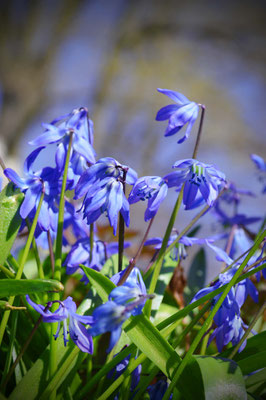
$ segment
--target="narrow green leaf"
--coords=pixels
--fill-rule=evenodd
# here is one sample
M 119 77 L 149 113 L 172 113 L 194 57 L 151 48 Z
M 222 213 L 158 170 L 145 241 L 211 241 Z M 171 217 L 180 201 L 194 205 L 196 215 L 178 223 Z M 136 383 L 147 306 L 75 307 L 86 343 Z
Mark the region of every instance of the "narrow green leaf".
M 114 283 L 108 278 L 101 273 L 83 265 L 80 265 L 86 275 L 96 290 L 97 292 L 104 302 L 108 300 L 108 297 L 111 291 L 116 287 Z
M 101 273 L 106 276 L 110 278 L 115 274 L 118 272 L 118 254 L 115 254 L 108 258 L 101 270 Z M 129 264 L 129 261 L 127 257 L 125 256 L 123 256 L 123 262 L 122 269 L 126 268 Z
M 22 220 L 19 214 L 19 208 L 24 198 L 24 194 L 23 194 L 18 190 L 13 190 L 13 184 L 9 183 L 2 191 L 0 194 L 0 264 L 3 265 L 12 247 L 14 241 L 17 235 Z
M 53 291 L 60 291 L 65 290 L 61 282 L 54 280 L 42 280 L 38 279 L 32 280 L 22 280 L 0 279 L 0 298 L 12 296 L 22 295 L 34 293 L 38 292 Z

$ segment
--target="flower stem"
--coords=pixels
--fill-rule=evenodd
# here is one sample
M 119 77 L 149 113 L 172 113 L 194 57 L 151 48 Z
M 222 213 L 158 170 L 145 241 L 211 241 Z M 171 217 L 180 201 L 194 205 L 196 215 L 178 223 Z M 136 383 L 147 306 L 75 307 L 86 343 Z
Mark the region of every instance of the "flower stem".
M 201 110 L 201 115 L 199 127 L 196 141 L 192 157 L 194 159 L 196 159 L 198 150 L 201 137 L 203 124 L 204 120 L 205 112 L 205 106 L 200 104 Z
M 70 133 L 69 141 L 64 170 L 61 190 L 60 197 L 58 219 L 57 234 L 56 238 L 55 257 L 54 275 L 54 279 L 61 281 L 62 250 L 63 228 L 64 216 L 65 198 L 65 194 L 67 179 L 68 169 L 72 144 L 73 137 L 73 133 Z M 57 343 L 54 339 L 57 327 L 57 323 L 51 323 L 50 347 L 49 370 L 49 375 L 51 379 L 57 369 Z M 53 293 L 53 301 L 60 300 L 60 294 L 58 293 Z M 56 398 L 56 391 L 53 391 L 49 399 L 52 400 Z M 56 303 L 53 303 L 52 308 L 53 313 L 56 309 Z
M 148 226 L 141 243 L 135 256 L 130 261 L 129 265 L 126 270 L 122 277 L 120 279 L 117 285 L 118 286 L 122 285 L 126 280 L 130 274 L 139 258 L 145 242 L 149 233 L 150 229 L 154 219 L 154 216 L 150 221 Z
M 169 238 L 171 234 L 176 218 L 182 202 L 183 196 L 184 185 L 183 185 L 180 191 L 169 222 L 163 239 L 162 245 L 158 254 L 158 256 L 152 268 L 153 272 L 153 273 L 149 289 L 149 293 L 154 293 L 163 262 L 163 261 Z M 147 301 L 144 308 L 144 312 L 145 312 L 147 316 L 150 316 L 151 310 L 151 300 L 150 300 L 148 301 Z
M 196 349 L 201 339 L 205 333 L 214 317 L 216 313 L 219 309 L 232 287 L 236 284 L 237 280 L 244 269 L 249 260 L 258 248 L 266 233 L 266 229 L 258 238 L 254 244 L 249 254 L 247 255 L 229 283 L 224 286 L 223 292 L 218 300 L 207 318 L 203 324 L 202 327 L 195 338 L 190 347 L 184 358 L 177 368 L 173 375 L 171 383 L 168 388 L 164 395 L 163 400 L 167 400 L 175 387 L 180 376 L 184 369 L 187 365 L 192 355 Z
M 48 248 L 49 248 L 50 259 L 52 272 L 52 277 L 54 278 L 55 261 L 54 258 L 53 246 L 50 230 L 48 230 L 47 233 Z
M 17 273 L 15 279 L 17 280 L 21 279 L 22 273 L 23 273 L 23 269 L 27 259 L 30 248 L 34 235 L 35 230 L 37 223 L 43 200 L 44 196 L 44 192 L 42 192 L 36 212 L 33 221 L 27 240 L 22 257 Z M 0 347 L 2 341 L 7 323 L 9 318 L 10 312 L 10 310 L 6 311 L 5 311 L 1 322 L 0 329 Z M 15 296 L 11 296 L 8 301 L 9 305 L 12 306 L 15 298 Z
M 121 272 L 122 270 L 123 260 L 124 242 L 125 228 L 125 224 L 124 219 L 121 212 L 119 214 L 119 229 L 118 248 L 119 246 L 118 253 L 118 272 Z M 127 175 L 128 168 L 123 168 L 123 178 L 122 176 L 123 191 L 125 194 L 126 173 Z

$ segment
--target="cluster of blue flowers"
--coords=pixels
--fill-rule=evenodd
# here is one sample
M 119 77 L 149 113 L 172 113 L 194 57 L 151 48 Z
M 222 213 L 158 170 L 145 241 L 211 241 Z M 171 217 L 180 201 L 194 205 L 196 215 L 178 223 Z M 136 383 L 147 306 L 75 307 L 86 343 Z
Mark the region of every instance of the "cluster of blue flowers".
M 69 154 L 69 164 L 67 174 L 66 191 L 74 191 L 74 197 L 71 201 L 65 200 L 65 210 L 63 243 L 68 253 L 63 264 L 68 275 L 79 271 L 82 275 L 82 282 L 88 284 L 88 279 L 80 268 L 81 264 L 100 272 L 108 257 L 119 252 L 119 246 L 115 242 L 107 243 L 100 240 L 95 232 L 92 240 L 89 227 L 103 215 L 107 216 L 110 225 L 116 236 L 119 216 L 128 227 L 130 223 L 130 206 L 140 201 L 148 201 L 143 220 L 148 221 L 154 218 L 167 195 L 169 189 L 173 188 L 178 192 L 183 191 L 182 199 L 185 210 L 193 209 L 205 203 L 210 207 L 220 228 L 218 234 L 203 239 L 187 236 L 181 237 L 172 250 L 171 257 L 178 262 L 186 257 L 186 248 L 195 244 L 209 246 L 228 269 L 220 275 L 213 285 L 200 290 L 193 299 L 194 301 L 224 285 L 231 280 L 238 268 L 237 264 L 230 268 L 234 258 L 245 252 L 251 245 L 247 226 L 260 220 L 258 216 L 249 217 L 239 212 L 238 208 L 242 195 L 253 196 L 251 192 L 238 188 L 231 182 L 227 182 L 224 174 L 215 166 L 201 162 L 193 158 L 176 161 L 173 166 L 174 170 L 163 177 L 157 176 L 144 176 L 139 178 L 136 171 L 111 157 L 96 159 L 96 153 L 93 147 L 93 124 L 89 117 L 87 109 L 82 107 L 47 124 L 43 124 L 44 133 L 30 143 L 37 147 L 26 159 L 24 165 L 24 177 L 20 177 L 15 171 L 9 168 L 5 169 L 5 176 L 26 195 L 19 212 L 23 220 L 21 230 L 26 226 L 26 219 L 32 222 L 42 195 L 44 195 L 35 233 L 38 245 L 47 249 L 47 231 L 53 241 L 56 236 L 58 220 L 59 202 L 67 153 Z M 46 307 L 35 303 L 27 296 L 28 303 L 42 316 L 43 322 L 58 322 L 58 329 L 54 339 L 59 337 L 62 321 L 64 343 L 68 343 L 68 334 L 82 352 L 93 353 L 93 337 L 110 331 L 109 353 L 120 339 L 123 323 L 130 317 L 140 314 L 147 299 L 153 296 L 148 295 L 139 269 L 134 267 L 123 284 L 119 285 L 126 269 L 110 278 L 117 287 L 111 291 L 107 302 L 96 308 L 90 316 L 78 314 L 75 302 L 69 297 L 62 301 L 49 302 Z M 249 294 L 256 303 L 258 299 L 258 291 L 250 279 L 246 279 L 232 288 L 214 318 L 213 330 L 209 342 L 215 338 L 219 352 L 227 343 L 238 344 L 247 327 L 241 318 L 241 308 Z M 156 120 L 160 121 L 169 120 L 164 136 L 172 136 L 186 126 L 185 135 L 177 142 L 182 144 L 188 137 L 203 105 L 188 100 L 182 93 L 164 89 L 157 89 L 175 102 L 158 110 Z M 36 171 L 34 165 L 36 158 L 51 144 L 57 144 L 55 155 L 55 167 L 45 167 Z M 266 165 L 262 158 L 252 154 L 252 159 L 260 171 L 260 179 L 264 185 Z M 149 388 L 150 398 L 156 398 L 157 390 L 163 395 L 168 385 L 164 380 Z M 162 239 L 158 237 L 146 240 L 145 245 L 154 245 L 157 250 L 161 248 Z M 174 229 L 168 241 L 168 247 L 177 240 L 178 234 Z M 226 252 L 212 243 L 226 239 Z M 66 232 L 71 228 L 75 241 L 70 240 Z M 54 302 L 59 304 L 55 312 L 49 310 Z M 140 371 L 135 370 L 135 388 L 137 384 Z M 263 255 L 264 248 L 255 257 L 257 262 Z M 225 204 L 232 206 L 233 214 L 229 214 Z M 130 194 L 126 195 L 126 184 L 131 186 Z M 213 298 L 212 308 L 216 303 L 220 295 Z M 120 368 L 120 372 L 127 367 L 128 360 Z M 124 248 L 128 247 L 130 243 L 124 242 Z M 82 205 L 77 203 L 82 197 Z M 246 345 L 244 341 L 240 350 Z M 262 193 L 266 193 L 265 186 Z M 261 279 L 258 273 L 257 280 Z

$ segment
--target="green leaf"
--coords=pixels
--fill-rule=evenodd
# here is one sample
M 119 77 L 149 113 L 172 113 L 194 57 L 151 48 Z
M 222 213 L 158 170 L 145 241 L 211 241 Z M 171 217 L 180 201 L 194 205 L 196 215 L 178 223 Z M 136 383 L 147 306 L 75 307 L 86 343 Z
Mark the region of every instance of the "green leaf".
M 115 254 L 108 258 L 101 270 L 101 274 L 102 274 L 110 278 L 115 274 L 118 273 L 118 254 Z M 122 270 L 126 268 L 129 264 L 129 261 L 127 257 L 123 255 L 123 259 Z
M 9 397 L 9 400 L 25 399 L 30 400 L 34 400 L 39 399 L 41 395 L 47 386 L 48 370 L 49 360 L 50 346 L 48 346 L 40 357 L 28 371 L 24 376 L 19 383 L 15 388 Z M 58 370 L 62 371 L 61 368 L 67 358 L 67 356 L 77 349 L 77 347 L 71 348 L 65 347 L 62 335 L 61 334 L 57 340 L 58 344 L 57 355 Z
M 177 384 L 178 388 L 181 381 L 186 389 L 186 398 L 195 398 L 198 400 L 202 400 L 206 399 L 211 400 L 245 400 L 247 397 L 244 378 L 239 367 L 234 361 L 216 357 L 206 356 L 193 356 L 190 362 L 181 375 Z M 194 377 L 192 385 L 191 374 L 192 373 Z
M 4 279 L 0 279 L 0 298 L 12 296 L 22 295 L 34 293 L 38 292 L 53 291 L 60 291 L 65 290 L 61 282 L 54 280 L 43 280 L 39 279 L 31 280 L 22 280 Z
M 189 270 L 187 282 L 187 286 L 185 290 L 186 303 L 188 304 L 199 290 L 203 288 L 205 283 L 206 275 L 206 258 L 204 249 L 200 249 L 196 255 L 195 256 L 192 262 Z
M 96 290 L 97 292 L 104 302 L 108 301 L 108 297 L 111 291 L 116 287 L 114 283 L 108 278 L 101 273 L 96 271 L 91 268 L 87 267 L 83 265 L 80 265 L 86 275 Z
M 21 224 L 22 219 L 19 214 L 19 208 L 24 198 L 24 194 L 19 191 L 13 189 L 13 184 L 9 183 L 2 191 L 0 194 L 0 264 L 3 265 L 12 247 L 14 241 L 16 237 Z
M 165 292 L 166 288 L 170 281 L 173 274 L 174 270 L 177 265 L 177 261 L 172 259 L 170 255 L 171 254 L 167 254 L 164 259 L 162 267 L 156 285 L 156 293 L 155 291 L 156 296 L 153 300 L 152 303 L 152 316 L 157 318 L 157 312 L 160 308 Z M 148 287 L 150 283 L 151 276 L 150 275 L 150 279 L 145 282 L 146 286 Z

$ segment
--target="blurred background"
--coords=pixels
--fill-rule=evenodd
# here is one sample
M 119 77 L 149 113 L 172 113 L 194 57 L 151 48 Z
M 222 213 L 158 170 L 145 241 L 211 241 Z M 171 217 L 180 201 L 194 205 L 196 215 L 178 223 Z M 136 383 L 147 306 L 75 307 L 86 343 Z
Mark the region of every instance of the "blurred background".
M 163 175 L 171 171 L 172 164 L 177 160 L 191 157 L 198 125 L 195 124 L 189 140 L 182 145 L 176 143 L 180 135 L 164 138 L 165 122 L 155 122 L 155 116 L 159 108 L 168 104 L 172 101 L 156 91 L 157 87 L 172 89 L 184 93 L 189 99 L 206 105 L 206 116 L 203 136 L 197 159 L 206 163 L 215 163 L 226 175 L 228 179 L 238 183 L 239 187 L 260 192 L 254 165 L 249 158 L 250 153 L 256 153 L 265 158 L 266 142 L 265 128 L 266 124 L 266 55 L 265 48 L 266 38 L 265 1 L 253 0 L 190 0 L 186 1 L 170 0 L 79 0 L 0 0 L 0 117 L 1 121 L 0 152 L 6 164 L 20 172 L 24 159 L 33 149 L 27 142 L 42 132 L 41 124 L 69 112 L 74 108 L 84 106 L 88 108 L 95 127 L 95 147 L 98 157 L 110 156 L 136 169 L 139 175 Z M 163 235 L 176 195 L 173 190 L 163 204 L 155 221 L 151 235 Z M 265 199 L 257 197 L 256 201 L 248 199 L 243 203 L 243 211 L 255 216 L 263 214 Z M 141 231 L 144 227 L 143 217 L 145 205 L 141 204 L 131 208 L 132 228 Z M 190 213 L 181 213 L 176 228 L 183 228 Z M 43 162 L 54 165 L 53 156 L 45 154 Z M 210 221 L 207 231 L 212 232 L 213 226 Z M 212 277 L 215 273 L 209 268 L 208 276 Z

